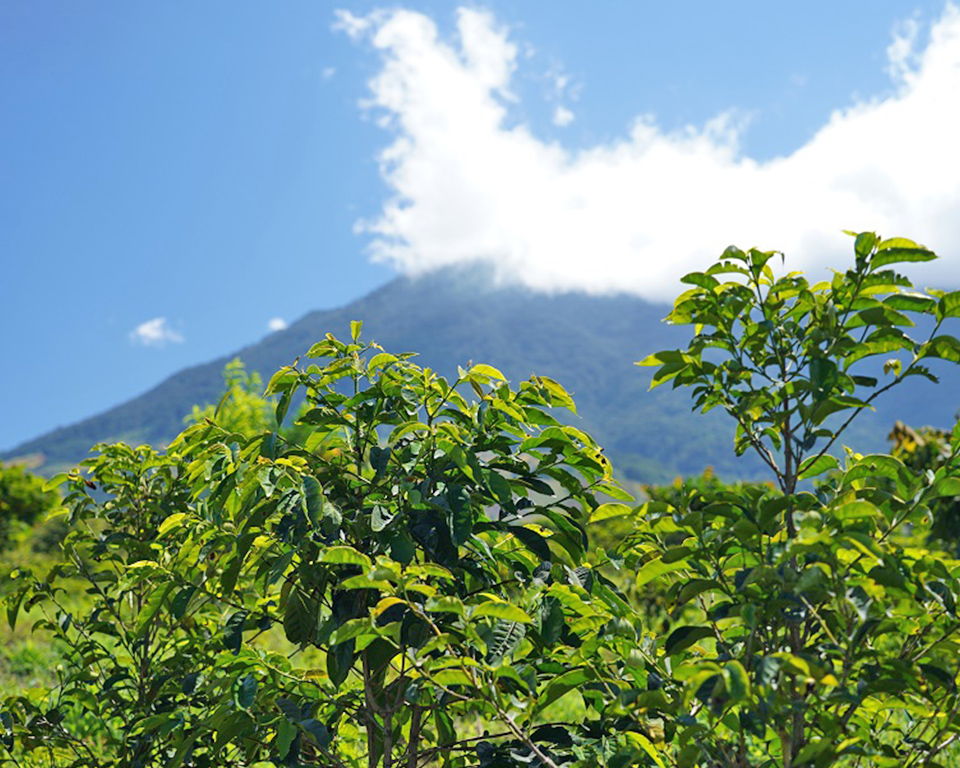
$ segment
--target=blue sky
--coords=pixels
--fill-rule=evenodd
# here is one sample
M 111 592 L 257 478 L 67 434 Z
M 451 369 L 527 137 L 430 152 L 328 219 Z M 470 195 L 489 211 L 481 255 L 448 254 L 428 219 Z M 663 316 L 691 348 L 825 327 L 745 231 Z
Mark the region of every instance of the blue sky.
M 287 2 L 134 3 L 4 0 L 0 4 L 0 241 L 4 374 L 0 379 L 0 449 L 102 410 L 149 388 L 179 369 L 235 350 L 311 310 L 342 305 L 401 273 L 479 258 L 490 258 L 504 277 L 544 289 L 629 290 L 652 299 L 670 299 L 677 275 L 730 243 L 783 249 L 812 271 L 838 262 L 848 247 L 839 229 L 873 228 L 922 240 L 947 256 L 919 280 L 953 281 L 960 242 L 960 149 L 960 12 L 942 2 L 666 3 L 491 2 L 458 8 L 447 2 L 415 2 L 380 10 L 377 3 Z

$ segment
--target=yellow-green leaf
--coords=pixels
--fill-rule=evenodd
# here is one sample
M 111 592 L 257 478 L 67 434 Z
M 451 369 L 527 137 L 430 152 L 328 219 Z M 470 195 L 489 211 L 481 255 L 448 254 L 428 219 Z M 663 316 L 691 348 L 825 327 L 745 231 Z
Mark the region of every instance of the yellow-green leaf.
M 187 515 L 181 512 L 168 516 L 160 525 L 158 529 L 158 536 L 162 537 L 171 531 L 181 526 Z
M 322 552 L 320 559 L 321 563 L 335 564 L 356 565 L 368 568 L 373 564 L 368 556 L 349 546 L 334 546 L 326 549 Z
M 489 601 L 476 606 L 473 610 L 472 614 L 473 618 L 488 617 L 517 622 L 526 623 L 532 623 L 532 619 L 520 608 L 505 602 L 495 601 Z

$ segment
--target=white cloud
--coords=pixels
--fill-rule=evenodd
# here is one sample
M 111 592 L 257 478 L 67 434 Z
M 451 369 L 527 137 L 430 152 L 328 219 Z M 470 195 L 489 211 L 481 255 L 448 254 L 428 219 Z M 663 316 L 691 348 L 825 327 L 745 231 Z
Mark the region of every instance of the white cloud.
M 283 319 L 279 317 L 273 317 L 268 322 L 268 328 L 270 332 L 274 332 L 281 331 L 287 328 L 288 326 L 287 322 Z
M 366 17 L 358 17 L 351 12 L 346 10 L 339 9 L 334 11 L 335 22 L 332 28 L 344 32 L 353 39 L 358 39 L 373 26 L 384 19 L 382 12 L 376 12 Z
M 920 26 L 916 17 L 903 20 L 894 26 L 893 39 L 886 51 L 888 60 L 887 69 L 888 74 L 896 81 L 904 81 L 916 67 L 917 61 L 917 53 L 916 49 Z
M 574 121 L 575 115 L 572 111 L 562 106 L 557 106 L 554 112 L 553 121 L 554 125 L 561 127 L 565 127 Z
M 157 317 L 139 325 L 129 333 L 129 338 L 132 343 L 149 347 L 162 347 L 169 343 L 180 343 L 184 341 L 184 337 L 172 328 L 164 317 Z
M 457 40 L 442 39 L 432 19 L 404 9 L 340 23 L 355 36 L 370 40 L 382 57 L 382 68 L 370 83 L 369 105 L 377 108 L 394 138 L 380 156 L 382 175 L 394 193 L 374 220 L 359 223 L 358 230 L 371 235 L 370 254 L 411 274 L 462 261 L 490 260 L 502 277 L 546 289 L 622 290 L 657 299 L 672 298 L 681 274 L 706 267 L 728 244 L 786 251 L 790 268 L 812 269 L 818 278 L 826 267 L 847 264 L 852 248 L 842 229 L 870 230 L 917 239 L 948 257 L 912 272 L 923 282 L 957 283 L 960 217 L 960 10 L 948 4 L 923 51 L 914 50 L 915 33 L 909 25 L 897 28 L 888 56 L 894 78 L 889 95 L 839 109 L 806 144 L 787 156 L 761 162 L 743 155 L 737 145 L 744 124 L 733 111 L 677 132 L 665 132 L 652 117 L 640 116 L 623 138 L 577 151 L 537 137 L 528 125 L 508 122 L 506 101 L 517 62 L 517 47 L 489 13 L 459 9 Z
M 321 72 L 321 76 L 324 81 L 332 79 L 336 72 L 336 67 L 330 66 L 326 66 Z

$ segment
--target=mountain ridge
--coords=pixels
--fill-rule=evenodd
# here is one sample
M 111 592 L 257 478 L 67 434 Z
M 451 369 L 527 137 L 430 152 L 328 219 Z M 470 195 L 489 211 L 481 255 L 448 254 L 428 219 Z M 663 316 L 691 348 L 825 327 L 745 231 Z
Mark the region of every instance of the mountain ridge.
M 6 458 L 41 453 L 46 461 L 39 471 L 48 474 L 80 461 L 96 442 L 117 440 L 164 445 L 177 436 L 191 407 L 217 401 L 222 389 L 222 368 L 237 356 L 266 379 L 280 366 L 291 363 L 328 332 L 345 338 L 352 320 L 364 321 L 363 338 L 377 342 L 390 352 L 418 352 L 417 362 L 449 375 L 470 361 L 495 365 L 514 383 L 538 373 L 556 379 L 574 395 L 580 416 L 574 423 L 594 435 L 621 474 L 635 480 L 659 482 L 702 471 L 708 465 L 726 477 L 763 477 L 759 461 L 733 456 L 732 428 L 718 411 L 705 415 L 691 413 L 688 394 L 665 387 L 648 392 L 651 371 L 632 364 L 653 352 L 685 345 L 691 330 L 660 323 L 670 308 L 626 294 L 595 296 L 577 292 L 541 293 L 516 285 L 497 285 L 489 269 L 477 265 L 469 268 L 446 268 L 415 277 L 399 277 L 341 308 L 311 311 L 288 327 L 230 354 L 177 372 L 149 390 L 106 411 L 26 441 L 0 456 Z M 955 375 L 937 398 L 909 396 L 924 385 L 915 383 L 904 396 L 890 398 L 890 407 L 862 419 L 850 436 L 858 450 L 879 450 L 892 423 L 898 418 L 913 424 L 944 422 L 954 415 L 945 402 L 959 380 Z

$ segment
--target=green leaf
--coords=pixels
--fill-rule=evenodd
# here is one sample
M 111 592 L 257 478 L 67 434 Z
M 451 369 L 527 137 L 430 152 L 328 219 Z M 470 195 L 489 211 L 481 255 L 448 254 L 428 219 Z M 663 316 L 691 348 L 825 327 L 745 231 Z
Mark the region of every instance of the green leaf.
M 619 501 L 628 502 L 632 502 L 636 499 L 629 493 L 614 482 L 604 482 L 598 484 L 595 489 L 598 493 L 612 498 Z
M 926 262 L 936 259 L 937 255 L 933 252 L 919 247 L 902 247 L 892 246 L 876 253 L 871 262 L 871 269 L 877 269 L 894 263 L 917 262 Z
M 555 407 L 563 407 L 575 414 L 577 413 L 575 404 L 573 400 L 564 388 L 557 382 L 549 377 L 541 376 L 537 376 L 534 380 L 549 393 L 551 405 Z
M 369 617 L 363 617 L 361 618 L 351 619 L 342 624 L 334 631 L 329 640 L 331 646 L 337 645 L 356 638 L 373 632 L 373 627 Z
M 398 533 L 389 539 L 390 557 L 397 562 L 404 564 L 408 564 L 413 560 L 416 555 L 417 550 L 410 538 L 404 535 Z
M 299 375 L 298 371 L 291 366 L 284 366 L 274 374 L 269 383 L 265 393 L 267 395 L 271 395 L 282 390 L 287 390 L 295 385 L 298 379 Z
M 937 307 L 937 315 L 938 319 L 953 317 L 960 317 L 960 291 L 956 291 L 947 293 L 940 297 Z
M 247 710 L 251 708 L 255 700 L 258 687 L 258 679 L 252 674 L 248 674 L 243 677 L 237 679 L 234 690 L 234 700 L 236 705 L 241 709 Z
M 875 233 L 869 232 L 863 232 L 856 235 L 854 250 L 859 260 L 864 262 L 868 258 L 879 241 L 879 237 Z
M 497 663 L 515 651 L 520 645 L 525 637 L 526 631 L 524 624 L 514 621 L 507 621 L 499 620 L 495 626 L 492 640 L 488 645 L 487 659 L 488 663 Z
M 326 748 L 332 741 L 333 735 L 325 725 L 315 718 L 307 718 L 299 722 L 300 728 L 322 747 Z
M 355 343 L 357 343 L 361 334 L 363 323 L 362 321 L 354 320 L 350 322 L 351 339 Z
M 175 619 L 179 620 L 183 619 L 190 601 L 198 588 L 192 585 L 182 588 L 174 597 L 171 602 L 171 614 Z
M 750 693 L 750 683 L 746 670 L 739 661 L 731 660 L 725 664 L 722 673 L 727 692 L 734 701 L 740 701 L 748 697 Z
M 552 646 L 560 639 L 564 624 L 564 616 L 562 606 L 559 600 L 554 597 L 546 596 L 542 602 L 540 612 L 540 626 L 539 631 L 543 642 L 548 646 Z
M 599 506 L 591 513 L 589 523 L 595 523 L 614 518 L 626 516 L 632 514 L 633 509 L 625 504 L 619 503 L 606 503 Z
M 173 588 L 173 582 L 168 582 L 157 587 L 151 592 L 145 601 L 138 615 L 136 628 L 135 632 L 138 637 L 144 634 L 157 614 L 160 610 L 167 596 Z
M 275 411 L 275 419 L 278 426 L 282 425 L 290 405 L 294 389 L 291 388 L 284 391 L 279 398 Z
M 390 515 L 387 509 L 380 505 L 375 505 L 371 514 L 371 529 L 374 533 L 378 533 L 384 530 L 393 520 L 395 516 Z
M 843 359 L 843 370 L 845 371 L 856 362 L 864 358 L 881 354 L 885 354 L 909 348 L 911 345 L 908 339 L 880 339 L 879 340 L 864 342 L 856 345 Z
M 296 554 L 296 550 L 289 550 L 278 557 L 271 564 L 266 577 L 266 583 L 268 586 L 277 582 L 283 575 L 292 562 Z
M 454 545 L 458 547 L 468 541 L 473 532 L 474 517 L 469 495 L 460 485 L 450 484 L 447 488 L 444 498 L 450 511 L 449 526 Z
M 157 532 L 158 537 L 162 537 L 171 531 L 181 526 L 186 518 L 187 517 L 186 513 L 180 512 L 168 516 L 160 525 Z
M 324 499 L 321 485 L 317 479 L 309 475 L 304 475 L 302 478 L 303 491 L 307 515 L 314 529 L 318 529 L 323 516 L 323 505 Z
M 239 538 L 235 546 L 235 551 L 222 573 L 220 583 L 221 591 L 224 596 L 230 596 L 233 592 L 245 558 L 253 542 L 260 535 L 254 531 L 243 535 Z
M 919 353 L 917 358 L 937 358 L 953 362 L 960 362 L 960 341 L 953 336 L 943 335 L 932 338 L 928 343 L 924 344 Z
M 895 237 L 884 240 L 877 245 L 877 250 L 882 251 L 894 248 L 903 248 L 914 249 L 919 247 L 917 243 L 909 239 L 900 237 Z
M 509 531 L 542 561 L 548 561 L 552 559 L 552 555 L 546 538 L 535 530 L 522 525 L 510 526 Z
M 316 617 L 311 610 L 310 605 L 298 589 L 294 588 L 289 594 L 284 611 L 283 627 L 288 641 L 297 645 L 302 645 L 308 642 L 312 636 L 316 621 Z
M 825 454 L 826 455 L 810 457 L 802 462 L 799 468 L 798 475 L 798 479 L 803 480 L 820 475 L 828 471 L 839 468 L 839 462 L 835 457 Z
M 8 624 L 10 627 L 11 631 L 15 630 L 19 610 L 26 593 L 22 591 L 8 595 L 4 600 L 6 604 L 6 612 Z
M 664 646 L 664 650 L 667 655 L 674 655 L 685 650 L 698 641 L 702 639 L 714 636 L 712 629 L 707 626 L 690 625 L 677 628 L 668 636 Z
M 321 553 L 319 561 L 323 563 L 332 564 L 355 565 L 365 568 L 369 568 L 373 565 L 371 559 L 366 555 L 351 547 L 343 545 L 339 545 L 326 548 Z
M 681 278 L 681 282 L 684 283 L 697 286 L 708 290 L 712 290 L 719 286 L 719 281 L 710 275 L 700 272 L 694 272 L 686 275 Z
M 512 504 L 512 491 L 509 481 L 496 471 L 492 470 L 486 470 L 483 475 L 486 483 L 492 494 L 502 507 L 509 508 Z
M 699 595 L 709 591 L 722 591 L 722 583 L 715 579 L 692 579 L 684 584 L 680 590 L 677 597 L 677 605 L 681 606 L 688 602 Z
M 575 689 L 579 688 L 592 679 L 592 674 L 585 669 L 576 668 L 559 675 L 549 682 L 537 700 L 537 711 L 542 711 L 566 694 Z
M 392 452 L 390 447 L 374 446 L 370 448 L 369 455 L 370 464 L 375 473 L 375 479 L 380 479 L 386 475 L 390 458 Z
M 655 366 L 673 363 L 685 363 L 689 361 L 684 354 L 678 350 L 665 350 L 650 355 L 634 364 L 638 366 Z
M 287 758 L 293 741 L 297 733 L 297 729 L 295 725 L 289 721 L 286 717 L 282 717 L 278 722 L 276 739 L 275 744 L 278 755 L 282 760 Z M 267 764 L 272 768 L 275 765 L 271 762 Z
M 434 596 L 427 600 L 424 607 L 427 611 L 452 613 L 460 616 L 464 615 L 464 607 L 462 601 L 458 598 L 451 596 Z
M 486 364 L 476 364 L 469 369 L 469 374 L 478 374 L 482 376 L 502 381 L 506 380 L 503 374 L 498 369 Z
M 247 610 L 239 610 L 232 614 L 225 624 L 222 637 L 222 642 L 225 648 L 231 651 L 235 654 L 239 653 L 243 638 L 243 632 L 248 614 Z
M 654 745 L 646 736 L 634 731 L 627 731 L 625 736 L 631 741 L 651 758 L 659 768 L 666 768 L 665 764 L 661 758 L 659 753 Z
M 831 513 L 839 520 L 871 519 L 880 516 L 880 510 L 873 504 L 865 500 L 855 500 L 838 506 L 831 509 Z
M 900 311 L 911 311 L 931 314 L 936 311 L 938 304 L 937 300 L 923 294 L 904 292 L 889 296 L 883 300 L 884 305 Z
M 327 671 L 331 681 L 336 688 L 340 687 L 347 678 L 352 667 L 354 659 L 355 641 L 349 640 L 329 648 L 327 655 Z
M 665 562 L 659 557 L 644 564 L 637 573 L 635 584 L 638 588 L 649 582 L 659 578 L 671 572 L 687 568 L 688 564 L 686 560 L 679 560 L 672 562 Z
M 532 623 L 532 619 L 520 608 L 509 603 L 497 601 L 488 601 L 478 605 L 472 610 L 472 618 L 490 617 L 506 621 L 524 623 Z
M 70 479 L 70 475 L 67 473 L 58 473 L 52 477 L 43 484 L 42 489 L 45 492 L 55 491 L 57 488 Z

